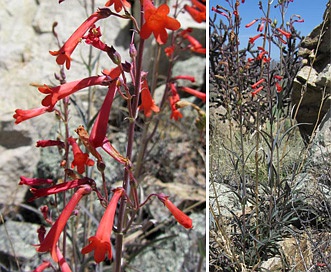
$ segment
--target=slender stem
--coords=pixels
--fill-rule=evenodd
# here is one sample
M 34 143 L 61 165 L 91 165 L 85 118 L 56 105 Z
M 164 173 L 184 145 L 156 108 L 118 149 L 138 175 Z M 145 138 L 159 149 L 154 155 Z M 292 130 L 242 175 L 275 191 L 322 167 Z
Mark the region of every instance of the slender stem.
M 132 153 L 133 149 L 134 139 L 135 120 L 138 107 L 140 90 L 141 88 L 141 80 L 142 62 L 144 46 L 144 40 L 140 39 L 137 57 L 136 67 L 135 74 L 135 79 L 134 94 L 132 97 L 132 105 L 131 103 L 132 111 L 132 116 L 129 117 L 130 122 L 128 130 L 128 137 L 126 157 L 131 161 L 132 159 Z M 127 201 L 125 197 L 121 198 L 118 216 L 117 232 L 115 245 L 116 251 L 114 266 L 113 271 L 117 272 L 121 271 L 122 250 L 123 244 L 123 234 L 122 232 L 124 228 L 125 214 Z M 130 187 L 130 173 L 128 169 L 125 169 L 124 174 L 123 183 L 123 187 L 128 195 L 131 189 Z M 136 190 L 135 185 L 132 189 Z

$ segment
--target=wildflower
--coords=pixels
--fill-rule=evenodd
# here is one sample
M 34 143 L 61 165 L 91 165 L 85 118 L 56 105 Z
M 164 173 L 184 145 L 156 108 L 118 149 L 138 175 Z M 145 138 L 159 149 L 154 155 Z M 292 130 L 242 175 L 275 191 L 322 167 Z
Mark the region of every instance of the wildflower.
M 82 23 L 79 27 L 69 38 L 64 44 L 58 51 L 50 51 L 50 55 L 57 56 L 56 60 L 57 64 L 62 65 L 66 62 L 66 68 L 70 70 L 71 59 L 71 55 L 87 30 L 97 22 L 98 20 L 106 18 L 110 16 L 111 15 L 111 11 L 107 8 L 103 8 L 94 13 Z
M 283 77 L 279 75 L 274 75 L 273 77 L 277 80 L 281 80 Z
M 288 39 L 292 38 L 291 37 L 291 33 L 285 31 L 279 28 L 276 28 L 276 30 L 286 37 Z
M 76 142 L 76 141 L 74 138 L 70 137 L 68 139 L 69 144 L 73 147 L 72 148 L 74 156 L 74 159 L 71 164 L 71 168 L 77 167 L 77 171 L 79 174 L 83 174 L 85 171 L 85 166 L 92 166 L 94 165 L 94 161 L 91 159 L 90 159 L 88 154 L 87 153 L 83 153 L 82 151 Z
M 264 57 L 263 58 L 263 62 L 265 63 L 269 63 L 271 59 L 272 58 Z
M 178 119 L 183 117 L 182 113 L 180 112 L 176 106 L 176 104 L 179 100 L 180 102 L 180 98 L 177 91 L 176 87 L 174 83 L 170 83 L 170 88 L 171 94 L 168 98 L 168 99 L 172 113 L 171 114 L 171 119 L 175 119 L 177 121 Z
M 18 124 L 26 120 L 36 117 L 45 113 L 45 112 L 49 112 L 52 111 L 52 108 L 48 107 L 42 107 L 38 108 L 30 109 L 27 110 L 17 109 L 16 108 L 14 116 L 12 117 L 16 119 L 15 124 Z
M 251 93 L 253 97 L 261 91 L 264 87 L 265 86 L 260 86 L 260 87 L 253 91 Z
M 107 78 L 106 76 L 93 76 L 91 77 L 90 77 L 74 81 L 57 86 L 53 87 L 50 87 L 45 84 L 44 86 L 38 88 L 39 91 L 44 94 L 49 94 L 42 100 L 42 104 L 44 107 L 53 108 L 58 101 L 82 89 L 90 86 L 99 85 L 103 85 Z
M 50 267 L 51 265 L 52 264 L 48 261 L 42 261 L 44 262 L 32 271 L 35 272 L 41 272 Z
M 105 6 L 109 6 L 114 5 L 115 10 L 116 12 L 120 12 L 122 9 L 123 7 L 125 10 L 125 7 L 130 9 L 131 5 L 127 0 L 110 0 L 106 2 Z
M 259 20 L 257 19 L 255 19 L 249 23 L 244 26 L 247 28 L 248 28 L 254 24 Z
M 179 29 L 180 25 L 179 21 L 171 17 L 167 16 L 170 11 L 169 7 L 165 4 L 163 4 L 156 9 L 150 0 L 144 0 L 143 2 L 144 10 L 144 14 L 145 22 L 141 28 L 140 35 L 142 39 L 146 39 L 153 33 L 156 40 L 160 45 L 166 43 L 168 36 L 166 29 L 175 30 Z
M 261 79 L 252 85 L 250 86 L 254 89 L 259 85 L 265 81 L 264 77 L 263 79 Z
M 192 223 L 192 219 L 179 209 L 168 199 L 169 197 L 162 194 L 158 194 L 160 195 L 157 195 L 158 199 L 166 206 L 175 218 L 179 224 L 180 224 L 186 228 L 188 229 L 192 229 L 193 227 Z
M 263 59 L 265 54 L 268 54 L 268 52 L 264 50 L 263 52 L 262 50 L 261 54 L 260 52 L 256 59 L 258 60 L 262 60 Z
M 38 142 L 37 140 L 36 147 L 44 147 L 57 146 L 62 148 L 66 147 L 65 146 L 64 142 L 63 142 L 59 140 L 39 140 Z
M 81 254 L 86 254 L 94 250 L 94 260 L 98 263 L 104 260 L 106 254 L 109 260 L 113 259 L 112 258 L 112 254 L 110 240 L 111 233 L 112 231 L 117 204 L 124 192 L 124 188 L 118 188 L 114 190 L 114 194 L 111 200 L 108 205 L 106 210 L 99 224 L 96 234 L 88 239 L 90 243 L 81 250 Z
M 228 19 L 230 19 L 229 15 L 227 13 L 219 11 L 219 10 L 214 7 L 212 7 L 212 11 L 213 11 L 219 14 L 224 16 Z
M 192 6 L 184 5 L 184 8 L 191 16 L 197 23 L 201 23 L 205 21 L 206 21 L 206 8 L 205 4 L 201 3 L 197 0 L 191 0 L 192 4 Z
M 178 79 L 184 80 L 188 80 L 192 82 L 193 83 L 195 82 L 195 78 L 194 76 L 184 75 L 180 75 L 175 77 L 174 76 L 173 80 L 180 80 Z
M 188 87 L 182 87 L 179 89 L 195 96 L 200 99 L 204 102 L 206 102 L 206 94 L 201 92 Z
M 82 37 L 82 39 L 84 39 L 86 43 L 91 45 L 103 51 L 106 51 L 107 49 L 107 45 L 100 40 L 100 38 L 102 35 L 100 29 L 100 27 L 95 28 L 97 27 L 94 25 L 92 25 L 87 35 Z
M 157 106 L 152 98 L 147 82 L 148 81 L 144 78 L 142 82 L 141 91 L 141 105 L 139 106 L 139 110 L 143 110 L 146 117 L 150 117 L 152 115 L 152 111 L 154 111 L 156 113 L 160 111 L 159 107 Z
M 176 105 L 177 102 L 174 102 L 173 98 L 171 97 L 168 98 L 170 104 L 171 110 L 172 111 L 171 116 L 170 118 L 175 120 L 177 121 L 184 116 L 182 114 L 177 108 Z
M 112 104 L 117 91 L 116 80 L 114 80 L 110 83 L 107 94 L 104 100 L 98 115 L 95 121 L 90 134 L 89 139 L 90 143 L 92 143 L 93 147 L 96 148 L 102 146 L 102 144 L 106 136 L 109 116 Z
M 281 85 L 277 82 L 276 83 L 275 82 L 276 86 L 277 93 L 280 93 L 283 89 Z
M 92 189 L 87 185 L 82 185 L 74 194 L 56 221 L 52 226 L 45 238 L 36 249 L 39 252 L 46 252 L 50 251 L 52 257 L 55 262 L 59 262 L 58 255 L 56 251 L 57 245 L 58 240 L 67 222 L 76 206 L 83 196 L 90 193 Z
M 34 196 L 28 200 L 29 202 L 34 200 L 40 197 L 47 196 L 53 194 L 59 193 L 67 190 L 76 188 L 80 186 L 88 184 L 89 185 L 93 185 L 93 181 L 87 178 L 81 178 L 83 179 L 78 179 L 58 184 L 51 187 L 45 188 L 35 189 L 37 188 L 31 188 L 30 191 Z
M 187 28 L 187 29 L 182 31 L 180 34 L 180 35 L 190 43 L 189 47 L 191 51 L 198 53 L 204 54 L 206 53 L 206 49 L 201 46 L 200 42 L 190 35 L 188 33 L 192 32 L 192 28 Z
M 264 22 L 261 22 L 258 28 L 258 31 L 261 32 L 263 31 L 265 24 Z
M 21 175 L 19 185 L 35 186 L 46 185 L 53 184 L 53 180 L 52 179 L 36 178 L 29 178 Z
M 167 57 L 169 58 L 173 55 L 175 48 L 174 46 L 169 46 L 164 49 L 164 50 Z
M 118 66 L 110 70 L 107 70 L 105 69 L 101 72 L 105 75 L 106 75 L 112 80 L 116 79 L 121 75 L 122 71 L 121 67 L 119 66 Z
M 249 38 L 249 43 L 252 44 L 256 41 L 255 40 L 263 36 L 263 34 L 261 33 L 253 37 Z

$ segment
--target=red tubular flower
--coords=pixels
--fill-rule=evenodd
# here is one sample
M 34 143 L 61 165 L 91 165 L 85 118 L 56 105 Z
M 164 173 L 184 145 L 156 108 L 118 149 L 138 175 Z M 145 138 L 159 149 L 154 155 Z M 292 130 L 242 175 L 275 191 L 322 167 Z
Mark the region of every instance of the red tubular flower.
M 279 83 L 277 81 L 276 83 L 276 87 L 277 93 L 280 93 L 283 89 Z
M 51 265 L 52 264 L 48 261 L 42 261 L 44 262 L 32 271 L 35 272 L 41 272 L 50 267 Z
M 63 142 L 59 140 L 39 140 L 38 142 L 37 140 L 36 147 L 46 147 L 57 146 L 63 148 L 65 147 L 64 142 Z
M 259 54 L 256 59 L 258 60 L 262 60 L 263 59 L 265 54 L 269 54 L 268 53 L 267 51 L 263 51 L 260 53 Z
M 182 31 L 180 34 L 183 38 L 187 40 L 190 44 L 189 48 L 194 52 L 204 54 L 206 53 L 206 49 L 201 46 L 200 42 L 190 35 L 188 33 L 192 32 L 192 29 L 190 28 L 187 29 Z
M 110 6 L 114 4 L 114 7 L 116 12 L 120 12 L 122 9 L 123 8 L 130 8 L 131 6 L 131 5 L 128 1 L 124 0 L 110 0 L 106 2 L 105 6 Z
M 187 75 L 181 75 L 174 77 L 173 80 L 177 80 L 181 79 L 184 80 L 188 80 L 192 82 L 193 84 L 195 81 L 195 77 Z
M 110 261 L 112 258 L 112 254 L 110 241 L 111 233 L 112 231 L 117 204 L 124 192 L 124 188 L 118 188 L 114 190 L 114 194 L 111 200 L 108 205 L 106 210 L 101 220 L 98 228 L 96 234 L 88 239 L 90 243 L 81 250 L 81 254 L 86 254 L 94 250 L 94 258 L 95 262 L 99 263 L 103 261 L 106 255 Z
M 253 97 L 261 91 L 264 87 L 265 86 L 260 86 L 259 88 L 251 92 L 251 93 Z
M 28 178 L 24 176 L 21 176 L 20 179 L 19 185 L 35 186 L 46 185 L 53 184 L 53 180 L 52 179 L 36 178 Z
M 283 77 L 279 75 L 274 75 L 274 78 L 278 80 L 281 80 Z
M 206 102 L 206 94 L 201 92 L 188 87 L 180 87 L 180 90 L 184 91 L 195 96 L 200 99 L 204 102 Z
M 48 94 L 42 101 L 42 105 L 46 107 L 53 108 L 58 101 L 82 89 L 90 86 L 99 85 L 103 85 L 105 80 L 108 78 L 105 76 L 93 76 L 91 77 L 90 77 L 78 80 L 63 84 L 59 86 L 54 87 L 50 87 L 45 84 L 44 86 L 38 88 L 39 91 L 44 94 Z
M 179 29 L 180 25 L 179 21 L 166 15 L 168 15 L 170 11 L 169 7 L 165 4 L 162 4 L 159 8 L 155 8 L 151 1 L 152 0 L 144 0 L 143 2 L 145 22 L 141 28 L 140 35 L 142 39 L 148 39 L 152 32 L 156 40 L 160 45 L 166 43 L 168 36 L 166 29 L 175 30 Z
M 91 159 L 90 159 L 88 154 L 87 153 L 83 153 L 82 151 L 76 142 L 76 139 L 69 137 L 68 140 L 69 143 L 72 147 L 73 152 L 74 156 L 74 160 L 72 161 L 71 168 L 77 167 L 77 171 L 79 174 L 83 174 L 85 171 L 85 167 L 88 166 L 92 166 L 94 165 L 94 161 Z
M 264 77 L 263 79 L 261 79 L 252 85 L 250 86 L 254 89 L 259 85 L 265 81 Z
M 67 222 L 76 206 L 83 196 L 90 193 L 92 190 L 90 186 L 86 185 L 82 185 L 74 194 L 58 218 L 49 231 L 45 238 L 36 249 L 39 252 L 46 252 L 50 251 L 52 257 L 55 262 L 59 262 L 58 255 L 56 251 L 57 245 L 58 240 Z
M 93 146 L 95 148 L 102 146 L 104 140 L 106 136 L 108 124 L 109 116 L 114 97 L 115 97 L 117 89 L 116 80 L 114 80 L 110 83 L 109 87 L 108 92 L 104 100 L 98 115 L 95 121 L 90 134 L 89 139 L 90 142 Z
M 107 45 L 100 40 L 100 38 L 102 35 L 100 29 L 100 27 L 95 27 L 95 25 L 93 25 L 89 30 L 88 35 L 82 37 L 85 41 L 86 43 L 91 45 L 103 51 L 106 51 L 107 49 Z
M 48 112 L 52 111 L 52 108 L 48 107 L 42 107 L 38 108 L 30 109 L 27 110 L 17 109 L 16 108 L 14 116 L 12 117 L 16 119 L 15 124 L 18 124 L 24 121 L 38 116 L 43 114 L 48 111 Z
M 80 25 L 80 26 L 70 37 L 58 51 L 49 51 L 51 55 L 56 56 L 57 56 L 56 60 L 57 64 L 62 65 L 66 62 L 66 68 L 70 70 L 71 59 L 71 55 L 87 30 L 97 22 L 98 20 L 106 18 L 110 16 L 111 15 L 111 11 L 107 8 L 103 8 L 94 13 Z
M 171 112 L 171 116 L 170 118 L 175 120 L 177 121 L 184 116 L 182 114 L 177 108 L 176 105 L 177 102 L 174 102 L 172 97 L 169 97 L 169 101 L 172 113 Z
M 201 23 L 205 21 L 206 21 L 206 6 L 198 1 L 199 0 L 191 0 L 192 4 L 192 6 L 184 5 L 184 8 L 191 16 L 197 23 Z
M 264 28 L 265 24 L 264 22 L 261 22 L 258 29 L 259 32 L 262 32 Z
M 286 37 L 288 39 L 292 38 L 291 37 L 291 33 L 285 31 L 279 28 L 276 28 L 276 30 Z
M 172 202 L 168 199 L 169 197 L 162 194 L 158 194 L 160 195 L 157 195 L 159 200 L 166 206 L 175 218 L 179 224 L 180 224 L 183 226 L 188 229 L 192 229 L 193 227 L 192 223 L 192 219 L 175 206 Z
M 103 74 L 108 76 L 111 80 L 115 80 L 116 79 L 121 75 L 122 71 L 121 67 L 119 66 L 118 66 L 110 70 L 108 70 L 104 69 L 102 72 Z
M 151 95 L 148 85 L 147 80 L 144 78 L 142 82 L 141 91 L 141 104 L 138 108 L 140 109 L 138 110 L 143 110 L 146 117 L 150 117 L 152 115 L 152 111 L 154 111 L 156 113 L 160 111 L 159 107 L 156 105 Z
M 177 121 L 178 119 L 183 117 L 183 116 L 179 110 L 177 109 L 176 104 L 179 100 L 180 102 L 180 98 L 177 91 L 176 87 L 174 83 L 170 83 L 170 88 L 171 94 L 168 98 L 168 99 L 172 113 L 171 115 L 171 119 L 175 119 Z
M 167 57 L 169 58 L 173 55 L 175 48 L 174 46 L 169 46 L 164 49 L 164 50 Z
M 244 26 L 247 28 L 248 28 L 254 24 L 259 20 L 257 19 L 255 19 L 249 23 Z
M 89 185 L 93 185 L 93 181 L 87 178 L 82 178 L 84 179 L 78 179 L 67 182 L 61 183 L 48 188 L 42 188 L 38 189 L 34 188 L 31 188 L 30 191 L 34 196 L 28 200 L 29 202 L 34 200 L 40 197 L 47 196 L 53 194 L 59 193 L 67 190 L 76 188 L 80 186 L 88 184 Z
M 253 37 L 249 38 L 249 43 L 252 44 L 256 41 L 255 40 L 263 36 L 263 34 L 261 33 Z
M 224 16 L 228 19 L 230 19 L 228 14 L 227 14 L 224 12 L 219 11 L 219 10 L 214 7 L 212 7 L 212 11 L 213 11 L 219 14 Z

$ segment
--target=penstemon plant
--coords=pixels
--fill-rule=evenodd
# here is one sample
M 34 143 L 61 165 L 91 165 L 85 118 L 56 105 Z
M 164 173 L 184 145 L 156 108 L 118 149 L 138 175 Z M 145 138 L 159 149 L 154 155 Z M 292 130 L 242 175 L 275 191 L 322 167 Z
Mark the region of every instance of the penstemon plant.
M 204 1 L 192 0 L 190 5 L 176 1 L 171 11 L 169 6 L 164 3 L 157 6 L 150 0 L 136 1 L 140 11 L 139 19 L 130 13 L 131 5 L 127 0 L 110 0 L 93 12 L 74 32 L 58 50 L 50 51 L 60 68 L 60 74 L 54 77 L 60 82 L 58 86 L 42 85 L 37 86 L 39 92 L 45 95 L 39 107 L 27 110 L 17 109 L 14 115 L 16 124 L 51 112 L 55 114 L 66 132 L 56 139 L 39 140 L 36 146 L 42 148 L 57 147 L 62 155 L 60 166 L 63 177 L 57 180 L 45 178 L 20 176 L 20 185 L 29 186 L 32 194 L 30 201 L 43 197 L 54 195 L 56 202 L 56 210 L 51 213 L 51 207 L 45 205 L 40 208 L 45 221 L 51 227 L 47 232 L 43 225 L 38 230 L 39 244 L 34 245 L 39 253 L 49 253 L 52 260 L 59 265 L 60 271 L 71 271 L 73 265 L 67 260 L 68 243 L 67 224 L 72 215 L 76 213 L 77 205 L 90 194 L 95 193 L 104 211 L 94 235 L 89 237 L 80 251 L 80 264 L 75 263 L 75 270 L 84 268 L 84 255 L 92 254 L 95 262 L 100 264 L 108 258 L 112 263 L 112 271 L 123 271 L 124 237 L 132 226 L 136 227 L 140 223 L 135 223 L 141 208 L 155 198 L 168 209 L 178 223 L 188 230 L 193 228 L 194 223 L 190 217 L 171 202 L 171 197 L 161 192 L 155 192 L 141 199 L 139 179 L 143 171 L 143 164 L 147 149 L 158 129 L 162 129 L 159 116 L 167 113 L 167 105 L 170 109 L 170 118 L 177 121 L 184 116 L 180 108 L 192 107 L 197 116 L 196 125 L 202 140 L 205 126 L 205 112 L 196 104 L 181 99 L 180 91 L 195 96 L 203 104 L 206 100 L 206 94 L 187 85 L 182 86 L 178 82 L 194 82 L 195 78 L 189 75 L 174 75 L 172 69 L 181 51 L 204 55 L 206 51 L 198 40 L 191 35 L 192 28 L 182 29 L 178 18 L 181 13 L 188 13 L 197 23 L 204 23 L 206 16 L 206 9 Z M 66 80 L 66 72 L 73 68 L 72 55 L 77 47 L 83 42 L 100 51 L 109 61 L 109 70 L 104 69 L 99 75 L 94 75 L 68 82 Z M 69 126 L 71 97 L 81 90 L 97 86 L 107 88 L 107 93 L 96 116 L 84 122 L 85 126 L 78 124 L 73 128 Z M 162 97 L 158 105 L 153 97 L 157 79 L 143 68 L 145 42 L 152 36 L 159 48 L 167 43 L 164 48 L 169 68 Z M 105 20 L 113 16 L 132 21 L 131 41 L 128 46 L 130 59 L 124 60 L 116 49 L 102 41 L 102 29 L 95 25 L 101 20 Z M 127 136 L 125 155 L 117 150 L 109 139 L 109 117 L 115 99 L 121 99 L 126 106 Z M 105 168 L 110 164 L 117 164 L 123 168 L 122 184 L 116 187 L 108 183 Z M 50 259 L 44 261 L 34 271 L 41 271 L 53 265 Z M 143 131 L 138 134 L 141 138 L 137 141 L 137 128 Z M 53 221 L 53 215 L 57 210 L 59 215 Z M 90 174 L 95 167 L 98 174 Z M 58 38 L 54 25 L 53 33 Z M 112 235 L 115 239 L 113 244 L 111 239 Z M 139 142 L 139 147 L 134 145 Z

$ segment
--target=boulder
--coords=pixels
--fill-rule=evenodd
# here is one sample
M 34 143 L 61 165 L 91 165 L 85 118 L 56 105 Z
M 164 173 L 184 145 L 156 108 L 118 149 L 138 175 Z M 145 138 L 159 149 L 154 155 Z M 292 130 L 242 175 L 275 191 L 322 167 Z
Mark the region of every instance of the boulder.
M 309 143 L 312 135 L 323 118 L 331 106 L 331 101 L 330 97 L 331 91 L 331 64 L 330 13 L 330 1 L 326 7 L 322 23 L 313 30 L 302 42 L 299 54 L 303 59 L 302 61 L 304 65 L 298 73 L 294 81 L 291 100 L 294 107 L 294 117 L 300 125 L 299 127 L 301 135 L 305 143 Z

